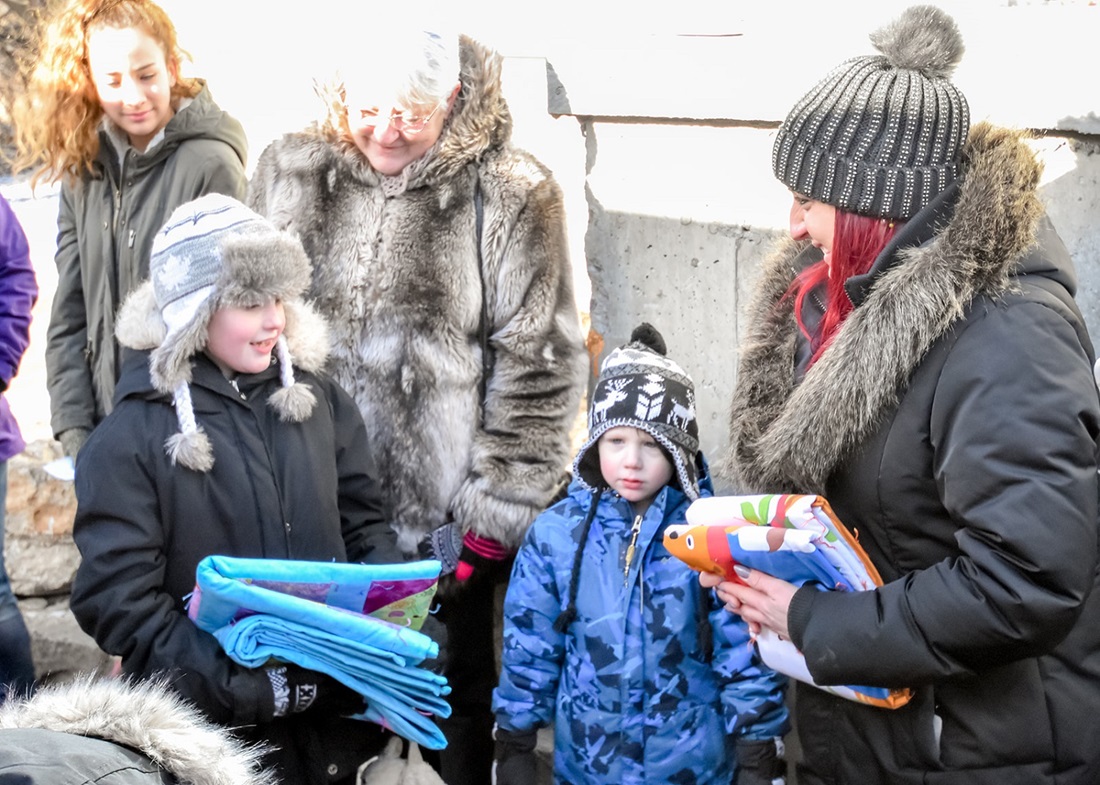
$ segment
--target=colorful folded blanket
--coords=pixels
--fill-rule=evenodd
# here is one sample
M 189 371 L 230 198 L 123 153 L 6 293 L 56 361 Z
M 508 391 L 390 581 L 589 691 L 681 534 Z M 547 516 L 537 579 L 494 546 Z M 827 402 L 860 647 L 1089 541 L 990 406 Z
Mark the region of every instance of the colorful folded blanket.
M 883 585 L 880 575 L 856 539 L 837 518 L 824 498 L 812 495 L 774 494 L 769 495 L 708 497 L 693 502 L 686 514 L 687 524 L 668 526 L 663 540 L 670 552 L 694 569 L 717 574 L 726 580 L 739 581 L 732 567 L 739 563 L 801 586 L 808 583 L 821 590 L 864 591 Z M 767 629 L 755 638 L 761 659 L 775 670 L 836 695 L 870 705 L 893 709 L 906 704 L 912 697 L 911 690 L 849 685 L 817 685 L 810 674 L 803 656 L 789 640 L 783 640 Z
M 418 666 L 438 653 L 438 645 L 417 630 L 428 611 L 441 568 L 438 560 L 389 565 L 370 565 L 210 556 L 201 561 L 196 571 L 196 586 L 188 604 L 188 616 L 202 629 L 214 635 L 230 657 L 246 667 L 260 667 L 274 659 L 328 674 L 365 697 L 368 709 L 355 718 L 373 721 L 429 749 L 442 749 L 447 743 L 430 715 L 449 717 L 451 708 L 444 697 L 451 691 L 444 677 Z

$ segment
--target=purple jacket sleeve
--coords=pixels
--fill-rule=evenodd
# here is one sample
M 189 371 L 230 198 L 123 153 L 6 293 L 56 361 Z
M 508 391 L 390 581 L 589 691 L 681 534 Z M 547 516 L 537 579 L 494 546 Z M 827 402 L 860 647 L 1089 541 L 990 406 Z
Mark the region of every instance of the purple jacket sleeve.
M 28 345 L 32 308 L 37 299 L 38 289 L 33 268 L 30 259 L 28 242 L 21 226 L 7 201 L 0 196 L 0 384 L 5 390 L 17 371 L 20 361 Z

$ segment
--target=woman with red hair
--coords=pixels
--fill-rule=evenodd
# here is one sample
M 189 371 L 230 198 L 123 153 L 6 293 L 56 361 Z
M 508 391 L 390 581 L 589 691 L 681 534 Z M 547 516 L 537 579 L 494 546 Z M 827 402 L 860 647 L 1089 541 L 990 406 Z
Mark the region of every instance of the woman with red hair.
M 742 493 L 796 492 L 823 495 L 864 548 L 885 583 L 874 591 L 843 592 L 793 584 L 738 566 L 740 581 L 719 584 L 720 597 L 752 626 L 789 638 L 802 652 L 815 684 L 912 688 L 913 699 L 896 710 L 873 707 L 798 683 L 793 714 L 803 756 L 797 767 L 799 784 L 968 783 L 1090 785 L 1100 777 L 1100 594 L 1098 583 L 1097 467 L 1100 403 L 1091 373 L 1094 352 L 1074 297 L 1075 277 L 1069 254 L 1046 217 L 1037 193 L 1040 167 L 1021 135 L 982 123 L 970 128 L 966 100 L 948 77 L 962 55 L 962 40 L 951 17 L 931 6 L 915 6 L 871 37 L 881 54 L 846 60 L 794 106 L 777 133 L 773 170 L 792 193 L 791 239 L 766 262 L 752 307 L 732 404 L 730 449 L 726 463 L 733 485 Z

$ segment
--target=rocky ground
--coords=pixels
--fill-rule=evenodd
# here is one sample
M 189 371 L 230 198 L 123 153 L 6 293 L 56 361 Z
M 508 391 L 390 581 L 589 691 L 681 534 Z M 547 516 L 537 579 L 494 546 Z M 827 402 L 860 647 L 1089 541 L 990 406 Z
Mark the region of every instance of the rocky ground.
M 47 474 L 42 466 L 60 455 L 60 447 L 50 440 L 31 443 L 25 452 L 8 462 L 8 499 L 5 540 L 5 565 L 31 635 L 33 656 L 38 676 L 45 681 L 68 677 L 78 672 L 110 670 L 111 661 L 78 626 L 69 608 L 67 596 L 80 558 L 71 536 L 75 501 L 71 482 L 61 481 Z

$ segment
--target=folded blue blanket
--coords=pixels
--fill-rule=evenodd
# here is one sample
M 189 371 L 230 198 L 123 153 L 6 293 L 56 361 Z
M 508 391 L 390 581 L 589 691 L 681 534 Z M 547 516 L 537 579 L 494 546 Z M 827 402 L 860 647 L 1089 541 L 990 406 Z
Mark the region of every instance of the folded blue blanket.
M 355 718 L 373 721 L 429 749 L 442 749 L 447 742 L 430 715 L 449 717 L 451 708 L 444 698 L 450 691 L 444 677 L 417 666 L 439 652 L 433 640 L 416 631 L 426 612 L 441 568 L 437 560 L 393 565 L 369 565 L 252 559 L 211 556 L 200 562 L 196 572 L 196 588 L 187 609 L 196 625 L 214 635 L 231 658 L 248 667 L 261 667 L 273 658 L 329 675 L 365 697 L 368 710 Z M 397 618 L 398 625 L 383 618 Z

